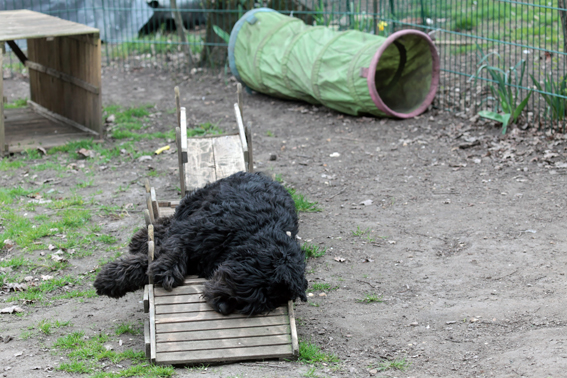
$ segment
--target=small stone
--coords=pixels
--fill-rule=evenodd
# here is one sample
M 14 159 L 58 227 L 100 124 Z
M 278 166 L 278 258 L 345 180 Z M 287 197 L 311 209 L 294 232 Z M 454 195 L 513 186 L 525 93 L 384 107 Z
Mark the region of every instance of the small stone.
M 277 159 L 277 155 L 275 153 L 271 153 L 273 154 L 270 154 L 269 160 L 272 161 L 276 161 Z
M 418 322 L 413 322 L 409 324 L 409 325 L 413 327 L 418 326 Z

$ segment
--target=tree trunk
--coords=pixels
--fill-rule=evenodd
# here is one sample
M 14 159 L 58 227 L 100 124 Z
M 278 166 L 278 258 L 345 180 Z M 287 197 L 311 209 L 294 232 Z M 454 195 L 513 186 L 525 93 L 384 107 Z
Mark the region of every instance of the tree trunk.
M 172 10 L 174 17 L 177 33 L 182 44 L 182 48 L 187 58 L 190 67 L 194 67 L 194 62 L 191 54 L 190 47 L 187 43 L 186 32 L 183 23 L 182 17 L 177 7 L 176 0 L 170 0 L 170 6 Z

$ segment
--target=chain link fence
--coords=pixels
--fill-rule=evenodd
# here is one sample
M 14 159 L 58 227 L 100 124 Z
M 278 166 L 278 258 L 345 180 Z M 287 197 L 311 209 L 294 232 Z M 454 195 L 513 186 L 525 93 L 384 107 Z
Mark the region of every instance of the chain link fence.
M 265 1 L 237 0 L 5 0 L 0 3 L 0 10 L 29 9 L 93 26 L 100 30 L 103 43 L 103 64 L 126 69 L 153 68 L 190 72 L 202 67 L 226 70 L 226 33 L 230 33 L 235 22 L 248 10 L 264 6 L 301 19 L 308 24 L 343 30 L 353 29 L 386 36 L 400 29 L 413 28 L 429 33 L 437 45 L 441 63 L 441 78 L 439 91 L 434 105 L 438 108 L 450 110 L 460 117 L 470 118 L 482 111 L 484 116 L 509 114 L 511 122 L 565 132 L 567 85 L 565 74 L 565 29 L 567 9 L 566 0 L 543 0 L 527 2 L 508 0 L 272 0 Z M 8 50 L 2 73 L 6 77 L 26 74 L 26 70 Z

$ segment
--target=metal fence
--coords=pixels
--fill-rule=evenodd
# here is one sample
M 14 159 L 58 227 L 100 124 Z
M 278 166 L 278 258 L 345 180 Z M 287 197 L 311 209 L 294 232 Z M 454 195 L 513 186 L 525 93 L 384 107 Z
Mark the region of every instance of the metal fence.
M 309 24 L 326 26 L 340 30 L 354 29 L 386 36 L 400 29 L 415 28 L 427 32 L 433 37 L 438 48 L 441 64 L 441 79 L 435 107 L 454 111 L 458 116 L 471 117 L 483 109 L 501 113 L 519 113 L 517 121 L 520 125 L 528 124 L 564 132 L 567 94 L 565 75 L 565 30 L 566 0 L 542 0 L 527 2 L 508 0 L 269 0 L 265 1 L 243 0 L 176 0 L 177 7 L 173 9 L 170 0 L 4 0 L 0 5 L 0 10 L 26 8 L 89 24 L 100 29 L 103 40 L 103 64 L 129 69 L 144 67 L 189 71 L 201 66 L 225 69 L 226 43 L 220 30 L 229 33 L 239 17 L 252 8 L 266 6 L 302 19 Z M 9 53 L 4 68 L 4 76 L 15 75 L 26 71 Z M 175 14 L 180 16 L 176 23 L 183 22 L 184 30 L 176 28 Z M 524 99 L 530 96 L 522 112 L 518 111 Z

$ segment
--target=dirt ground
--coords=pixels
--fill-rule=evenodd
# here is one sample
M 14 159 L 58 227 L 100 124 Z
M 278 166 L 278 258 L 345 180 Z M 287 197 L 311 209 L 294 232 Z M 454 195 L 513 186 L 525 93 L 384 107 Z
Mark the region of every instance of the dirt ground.
M 178 377 L 299 377 L 303 376 L 340 377 L 563 377 L 567 368 L 567 314 L 565 207 L 567 137 L 514 128 L 501 138 L 499 127 L 433 110 L 413 120 L 395 120 L 352 117 L 302 103 L 282 101 L 257 94 L 245 94 L 244 118 L 253 126 L 256 170 L 278 174 L 299 192 L 320 204 L 321 212 L 300 214 L 300 235 L 303 241 L 327 248 L 326 255 L 308 262 L 307 277 L 310 283 L 329 283 L 335 289 L 324 293 L 310 289 L 309 303 L 296 303 L 299 339 L 316 343 L 324 352 L 337 354 L 340 364 L 319 365 L 313 373 L 307 364 L 274 361 L 229 364 L 201 370 L 175 369 Z M 60 300 L 50 305 L 21 304 L 25 315 L 0 314 L 0 375 L 7 377 L 63 377 L 71 374 L 54 370 L 65 357 L 50 350 L 53 340 L 71 330 L 106 331 L 119 322 L 144 320 L 140 291 L 119 300 L 100 297 L 77 300 Z M 150 132 L 170 130 L 174 123 L 173 86 L 179 85 L 191 125 L 211 121 L 228 131 L 236 127 L 232 111 L 236 88 L 233 80 L 200 72 L 186 77 L 147 69 L 129 72 L 107 69 L 103 72 L 104 104 L 131 106 L 154 104 Z M 150 178 L 160 198 L 176 198 L 176 157 L 173 143 L 170 151 L 143 162 L 133 159 L 108 163 L 111 170 L 79 160 L 76 172 L 59 178 L 57 188 L 65 197 L 74 190 L 105 205 L 129 206 L 121 217 L 93 217 L 107 233 L 124 243 L 143 222 L 143 178 L 148 177 L 149 167 L 165 174 Z M 21 333 L 44 319 L 72 320 L 73 328 L 59 330 L 52 336 L 21 338 Z M 95 246 L 94 256 L 71 260 L 71 266 L 58 274 L 77 274 L 95 269 L 100 258 L 111 258 L 113 254 Z M 28 168 L 20 168 L 9 174 L 0 171 L 0 184 L 6 187 L 34 185 Z M 5 93 L 9 101 L 29 95 L 25 78 L 5 80 Z M 121 346 L 113 339 L 114 347 L 143 350 L 143 336 L 125 336 Z M 406 370 L 377 370 L 379 361 L 399 361 L 404 358 L 411 363 Z M 163 140 L 136 142 L 139 149 L 151 151 L 163 145 Z M 76 183 L 89 173 L 96 185 L 76 190 Z M 365 303 L 360 301 L 371 294 L 382 298 L 382 302 Z M 54 173 L 40 170 L 34 180 L 43 181 Z M 12 252 L 1 251 L 0 259 L 21 254 L 16 247 Z M 0 303 L 1 308 L 14 304 Z

